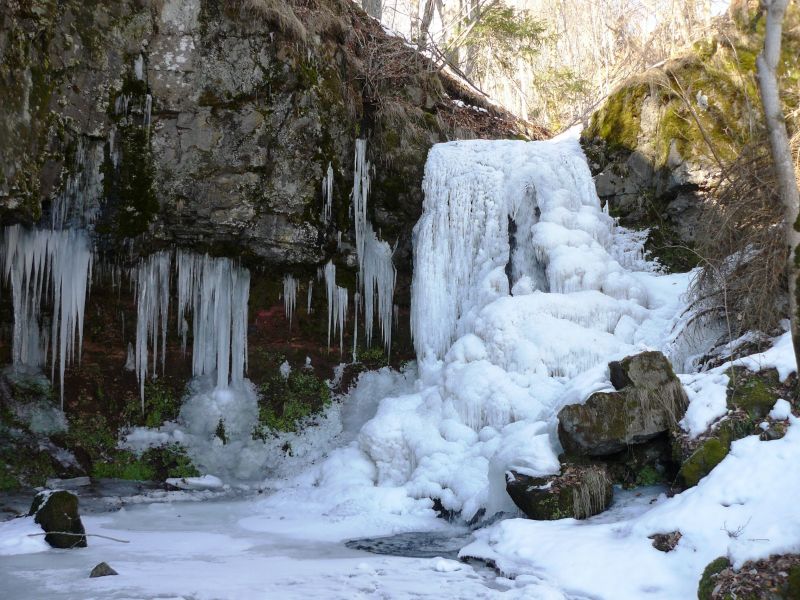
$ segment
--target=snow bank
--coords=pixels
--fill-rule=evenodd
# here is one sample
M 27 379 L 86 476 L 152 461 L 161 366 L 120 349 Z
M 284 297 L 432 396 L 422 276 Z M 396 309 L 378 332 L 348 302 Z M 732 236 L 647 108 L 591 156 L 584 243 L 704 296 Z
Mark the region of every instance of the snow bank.
M 507 520 L 477 533 L 475 542 L 462 549 L 460 555 L 493 560 L 506 575 L 534 574 L 542 577 L 544 572 L 549 583 L 572 595 L 623 600 L 644 598 L 694 598 L 700 576 L 705 566 L 718 556 L 728 556 L 737 569 L 746 561 L 764 558 L 773 553 L 800 552 L 800 523 L 796 517 L 796 499 L 800 493 L 800 477 L 789 474 L 800 459 L 800 420 L 791 416 L 788 434 L 780 440 L 765 442 L 751 436 L 734 443 L 730 454 L 697 486 L 669 499 L 662 497 L 652 509 L 637 517 L 615 523 L 595 523 L 593 519 L 584 522 L 568 519 L 552 522 L 539 522 L 521 519 Z M 656 550 L 648 536 L 677 530 L 683 535 L 675 550 L 667 554 Z

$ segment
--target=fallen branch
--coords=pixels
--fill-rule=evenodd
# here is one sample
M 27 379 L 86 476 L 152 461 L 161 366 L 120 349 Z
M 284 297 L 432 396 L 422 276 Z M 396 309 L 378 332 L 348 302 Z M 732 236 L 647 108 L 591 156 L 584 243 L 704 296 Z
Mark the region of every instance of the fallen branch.
M 52 535 L 63 535 L 77 537 L 97 537 L 121 543 L 130 543 L 130 541 L 103 535 L 99 534 L 90 534 L 88 533 L 80 534 L 72 532 L 63 532 L 54 531 L 50 532 L 46 532 L 33 534 L 27 534 L 27 537 L 34 537 Z

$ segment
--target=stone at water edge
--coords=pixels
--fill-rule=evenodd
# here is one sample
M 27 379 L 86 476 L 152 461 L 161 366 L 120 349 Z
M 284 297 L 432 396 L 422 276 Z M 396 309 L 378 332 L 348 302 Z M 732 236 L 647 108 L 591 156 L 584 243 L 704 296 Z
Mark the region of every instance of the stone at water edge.
M 46 532 L 45 541 L 54 548 L 75 548 L 87 546 L 84 527 L 78 512 L 78 497 L 71 492 L 61 490 L 57 491 L 44 491 L 37 494 L 32 503 L 29 515 L 34 517 L 34 521 Z
M 93 568 L 89 576 L 90 578 L 94 578 L 108 576 L 118 575 L 118 572 L 117 572 L 105 562 L 101 562 Z
M 534 477 L 510 471 L 506 475 L 506 488 L 509 495 L 520 510 L 529 518 L 539 520 L 553 520 L 565 518 L 584 519 L 604 511 L 611 502 L 613 494 L 612 484 L 605 467 L 598 465 L 562 465 L 562 475 Z
M 618 452 L 633 444 L 645 442 L 665 432 L 676 430 L 688 406 L 688 399 L 668 360 L 661 352 L 644 352 L 609 364 L 612 382 L 617 390 L 612 392 L 597 392 L 591 395 L 585 403 L 566 406 L 559 413 L 559 438 L 566 452 L 584 456 L 602 456 Z

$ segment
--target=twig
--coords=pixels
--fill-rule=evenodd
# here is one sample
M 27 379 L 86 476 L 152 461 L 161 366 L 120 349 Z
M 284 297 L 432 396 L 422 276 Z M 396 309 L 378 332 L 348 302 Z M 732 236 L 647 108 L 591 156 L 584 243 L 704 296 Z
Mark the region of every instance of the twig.
M 97 537 L 121 543 L 130 543 L 130 541 L 103 535 L 99 534 L 92 534 L 88 533 L 80 534 L 72 532 L 64 532 L 53 531 L 49 532 L 31 534 L 27 534 L 27 537 L 34 537 L 52 535 L 61 535 L 77 537 Z

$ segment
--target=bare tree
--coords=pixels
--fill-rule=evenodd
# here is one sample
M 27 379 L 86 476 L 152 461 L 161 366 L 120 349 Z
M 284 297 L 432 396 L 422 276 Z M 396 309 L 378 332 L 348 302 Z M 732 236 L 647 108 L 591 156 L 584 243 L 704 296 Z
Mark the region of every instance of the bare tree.
M 766 19 L 764 47 L 757 59 L 758 82 L 770 144 L 777 184 L 784 211 L 784 222 L 785 240 L 790 249 L 787 264 L 787 273 L 789 284 L 789 299 L 791 331 L 796 360 L 800 364 L 800 303 L 797 295 L 800 288 L 800 267 L 797 262 L 800 243 L 800 224 L 797 219 L 800 212 L 800 199 L 790 145 L 781 103 L 777 75 L 777 67 L 780 59 L 782 30 L 784 16 L 789 0 L 762 0 L 762 5 L 765 11 Z

